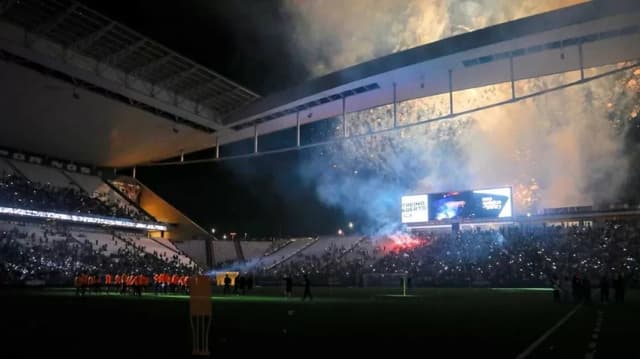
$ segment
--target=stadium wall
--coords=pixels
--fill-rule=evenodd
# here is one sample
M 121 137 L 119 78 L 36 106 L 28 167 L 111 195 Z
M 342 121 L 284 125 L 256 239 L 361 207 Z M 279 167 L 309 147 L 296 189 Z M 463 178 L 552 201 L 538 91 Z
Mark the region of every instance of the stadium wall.
M 170 224 L 168 231 L 164 232 L 151 232 L 152 237 L 162 237 L 171 240 L 175 245 L 186 253 L 200 265 L 207 267 L 211 265 L 207 260 L 205 239 L 210 235 L 209 233 L 142 183 L 136 179 L 127 177 L 125 180 L 130 181 L 134 181 L 139 184 L 142 190 L 139 196 L 139 206 L 159 221 Z M 215 251 L 212 256 L 215 257 Z
M 205 248 L 207 241 L 199 240 L 185 240 L 187 241 L 173 242 L 179 249 L 185 253 L 192 259 L 201 266 L 208 267 L 207 262 L 208 264 Z

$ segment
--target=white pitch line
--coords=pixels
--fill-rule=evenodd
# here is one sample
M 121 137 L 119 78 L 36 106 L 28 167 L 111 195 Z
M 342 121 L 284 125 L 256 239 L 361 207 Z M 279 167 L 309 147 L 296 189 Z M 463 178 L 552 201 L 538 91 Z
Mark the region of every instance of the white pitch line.
M 522 359 L 526 357 L 530 354 L 543 342 L 556 330 L 562 325 L 580 308 L 581 304 L 578 304 L 552 327 L 548 330 L 540 337 L 515 358 L 518 359 Z
M 599 334 L 603 319 L 603 312 L 602 310 L 598 310 L 597 315 L 596 324 L 592 333 L 592 339 L 588 345 L 588 349 L 586 354 L 585 355 L 585 359 L 591 359 L 594 357 L 595 353 L 595 349 L 597 345 L 597 341 L 599 336 Z

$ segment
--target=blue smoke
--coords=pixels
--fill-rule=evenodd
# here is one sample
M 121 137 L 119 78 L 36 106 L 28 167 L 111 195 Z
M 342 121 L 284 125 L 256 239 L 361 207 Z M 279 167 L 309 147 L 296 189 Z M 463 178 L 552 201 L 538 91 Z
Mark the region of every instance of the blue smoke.
M 359 230 L 364 234 L 372 235 L 394 233 L 400 225 L 400 209 L 401 197 L 419 189 L 424 178 L 446 179 L 446 185 L 442 183 L 431 183 L 432 188 L 463 188 L 469 177 L 465 174 L 464 157 L 454 140 L 430 141 L 426 139 L 404 139 L 398 133 L 370 140 L 354 139 L 341 142 L 330 147 L 308 152 L 298 170 L 300 178 L 315 189 L 316 195 L 323 203 L 340 209 L 347 215 L 358 219 L 361 224 Z

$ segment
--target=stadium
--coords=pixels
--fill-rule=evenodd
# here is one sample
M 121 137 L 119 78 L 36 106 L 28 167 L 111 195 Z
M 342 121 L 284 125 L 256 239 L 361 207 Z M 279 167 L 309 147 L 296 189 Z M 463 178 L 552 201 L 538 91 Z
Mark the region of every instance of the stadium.
M 286 0 L 248 5 L 199 2 L 168 5 L 133 1 L 131 7 L 90 0 L 1 0 L 0 15 L 0 290 L 4 339 L 0 351 L 6 357 L 113 355 L 180 357 L 259 354 L 268 356 L 335 355 L 340 353 L 410 355 L 513 357 L 640 357 L 637 320 L 640 309 L 640 175 L 640 3 L 632 0 L 501 1 L 348 1 L 337 3 Z

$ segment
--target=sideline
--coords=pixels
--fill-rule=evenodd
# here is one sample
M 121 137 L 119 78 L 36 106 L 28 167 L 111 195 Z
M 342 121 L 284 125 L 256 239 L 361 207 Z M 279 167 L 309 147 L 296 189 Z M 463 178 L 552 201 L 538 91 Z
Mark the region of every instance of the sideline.
M 552 327 L 548 330 L 540 337 L 515 358 L 517 359 L 521 359 L 525 358 L 529 355 L 543 342 L 554 332 L 568 320 L 581 306 L 581 304 L 577 304 L 575 308 L 569 312 Z

